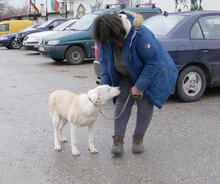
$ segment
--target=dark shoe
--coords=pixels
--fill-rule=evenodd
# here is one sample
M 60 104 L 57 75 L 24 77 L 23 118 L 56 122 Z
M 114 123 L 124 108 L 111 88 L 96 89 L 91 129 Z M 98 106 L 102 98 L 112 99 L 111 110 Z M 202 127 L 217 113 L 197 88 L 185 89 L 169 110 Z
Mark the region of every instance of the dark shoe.
M 136 153 L 140 153 L 144 152 L 143 139 L 143 135 L 133 135 L 132 150 L 132 152 L 136 154 Z
M 113 145 L 111 151 L 112 154 L 122 154 L 123 152 L 123 145 L 124 143 L 123 138 L 122 138 L 118 136 L 113 136 Z

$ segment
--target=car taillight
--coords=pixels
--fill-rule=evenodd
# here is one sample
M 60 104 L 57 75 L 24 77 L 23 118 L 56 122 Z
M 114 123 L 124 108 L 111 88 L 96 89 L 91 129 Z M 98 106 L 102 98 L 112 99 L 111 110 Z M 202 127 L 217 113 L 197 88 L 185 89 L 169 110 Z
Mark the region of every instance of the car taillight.
M 99 46 L 96 42 L 95 44 L 95 55 L 96 61 L 98 59 L 99 61 L 100 55 Z

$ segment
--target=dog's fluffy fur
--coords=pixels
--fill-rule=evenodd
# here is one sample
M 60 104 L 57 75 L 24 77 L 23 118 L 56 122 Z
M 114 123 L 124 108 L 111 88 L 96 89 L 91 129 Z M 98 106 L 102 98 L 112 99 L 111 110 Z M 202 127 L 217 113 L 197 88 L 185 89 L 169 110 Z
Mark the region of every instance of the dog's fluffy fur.
M 99 109 L 104 104 L 110 99 L 114 98 L 115 96 L 119 95 L 120 91 L 118 87 L 111 87 L 107 85 L 102 85 L 95 88 L 96 89 L 89 90 L 87 94 L 83 94 L 77 95 L 66 90 L 57 90 L 50 95 L 49 102 L 49 106 L 50 114 L 52 118 L 54 128 L 55 150 L 57 151 L 61 150 L 60 142 L 67 142 L 66 138 L 63 135 L 62 129 L 68 121 L 71 123 L 71 141 L 72 151 L 73 155 L 80 155 L 76 145 L 76 132 L 78 127 L 88 126 L 88 140 L 90 152 L 94 154 L 99 152 L 94 146 L 93 139 L 93 125 L 98 115 Z

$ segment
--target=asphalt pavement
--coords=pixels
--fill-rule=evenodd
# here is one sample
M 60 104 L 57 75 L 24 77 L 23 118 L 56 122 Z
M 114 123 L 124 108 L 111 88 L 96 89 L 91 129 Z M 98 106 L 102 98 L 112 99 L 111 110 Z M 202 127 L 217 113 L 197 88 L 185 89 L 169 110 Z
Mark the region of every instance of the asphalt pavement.
M 81 65 L 73 66 L 65 64 L 56 64 L 51 59 L 41 56 L 36 52 L 22 50 L 9 50 L 0 46 L 0 184 L 220 184 L 220 87 L 208 89 L 203 97 L 199 101 L 191 103 L 183 103 L 171 97 L 160 111 L 155 107 L 153 119 L 144 139 L 145 153 L 134 155 L 131 150 L 132 135 L 135 125 L 135 116 L 136 106 L 134 106 L 125 137 L 124 154 L 118 158 L 110 154 L 112 144 L 113 122 L 104 119 L 100 114 L 96 122 L 94 133 L 94 141 L 99 153 L 92 156 L 88 150 L 88 139 L 87 128 L 79 128 L 77 133 L 80 156 L 73 156 L 71 152 L 70 139 L 70 128 L 69 124 L 64 128 L 64 132 L 69 142 L 62 144 L 62 149 L 59 153 L 54 151 L 54 142 L 52 121 L 49 115 L 48 106 L 49 94 L 57 89 L 66 89 L 76 93 L 85 93 L 96 86 L 92 62 L 88 61 Z M 105 115 L 112 117 L 114 105 L 111 101 L 101 109 Z

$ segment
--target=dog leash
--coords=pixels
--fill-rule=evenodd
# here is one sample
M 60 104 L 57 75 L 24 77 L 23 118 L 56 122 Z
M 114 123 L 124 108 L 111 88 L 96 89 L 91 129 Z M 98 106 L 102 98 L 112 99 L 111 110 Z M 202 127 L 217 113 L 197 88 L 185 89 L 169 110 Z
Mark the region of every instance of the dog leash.
M 132 94 L 131 90 L 130 92 L 122 109 L 118 116 L 117 116 L 114 118 L 110 118 L 105 116 L 101 110 L 99 110 L 100 113 L 105 119 L 110 120 L 115 120 L 119 118 L 122 114 L 124 112 L 125 108 L 126 107 L 131 96 L 134 98 L 139 100 L 140 102 L 141 100 L 143 96 L 144 95 L 132 95 Z

